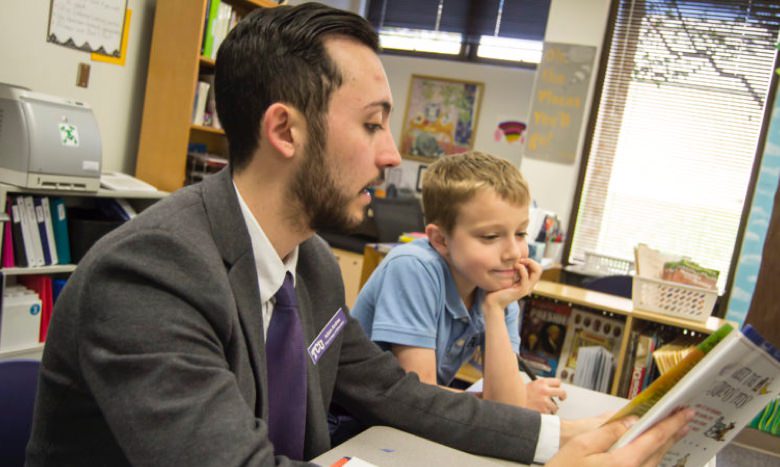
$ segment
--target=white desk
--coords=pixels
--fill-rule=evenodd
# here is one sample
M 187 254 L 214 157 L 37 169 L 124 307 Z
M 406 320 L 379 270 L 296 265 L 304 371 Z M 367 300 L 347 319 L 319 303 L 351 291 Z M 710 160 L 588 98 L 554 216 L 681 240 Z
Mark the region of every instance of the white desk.
M 445 465 L 449 467 L 468 466 L 473 467 L 518 466 L 526 465 L 504 460 L 477 456 L 445 446 L 393 428 L 377 426 L 365 431 L 333 449 L 317 457 L 311 461 L 326 467 L 343 457 L 356 457 L 381 467 L 428 467 L 434 465 Z M 628 400 L 563 383 L 568 395 L 567 400 L 560 403 L 559 415 L 564 419 L 575 419 L 599 415 L 605 412 L 619 410 Z
M 381 426 L 376 426 L 368 429 L 333 449 L 313 459 L 313 462 L 325 467 L 344 457 L 356 457 L 380 467 L 427 467 L 439 465 L 445 465 L 449 467 L 457 467 L 464 466 L 474 467 L 521 466 L 520 464 L 477 456 L 442 445 L 393 428 Z
M 567 400 L 558 402 L 559 408 L 557 415 L 564 420 L 573 420 L 598 416 L 608 412 L 613 412 L 618 410 L 628 403 L 627 399 L 565 383 L 562 383 L 562 388 L 567 392 Z M 468 388 L 468 392 L 480 392 L 482 389 L 482 381 L 481 379 Z M 523 373 L 520 373 L 526 383 L 530 379 Z

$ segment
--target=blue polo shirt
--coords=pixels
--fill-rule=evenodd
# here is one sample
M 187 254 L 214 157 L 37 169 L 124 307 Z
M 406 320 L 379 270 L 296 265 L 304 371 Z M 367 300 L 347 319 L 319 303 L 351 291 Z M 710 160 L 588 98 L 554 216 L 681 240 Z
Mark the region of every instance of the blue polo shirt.
M 448 264 L 426 239 L 418 239 L 413 242 L 395 247 L 379 265 L 361 291 L 351 313 L 360 323 L 370 338 L 386 349 L 395 344 L 434 349 L 437 363 L 437 384 L 449 385 L 460 367 L 470 358 L 478 346 L 484 346 L 484 318 L 480 307 L 485 293 L 479 288 L 471 309 L 467 310 L 459 295 Z M 507 327 L 513 349 L 519 350 L 518 305 L 515 301 L 505 311 Z

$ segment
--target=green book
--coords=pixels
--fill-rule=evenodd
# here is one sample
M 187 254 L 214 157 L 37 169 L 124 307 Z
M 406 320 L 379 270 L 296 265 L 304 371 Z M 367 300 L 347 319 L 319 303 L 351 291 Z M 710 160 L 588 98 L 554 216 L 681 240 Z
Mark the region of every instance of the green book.
M 209 10 L 207 15 L 206 28 L 204 34 L 203 56 L 209 58 L 213 58 L 214 32 L 215 23 L 218 15 L 218 11 L 222 0 L 210 0 Z

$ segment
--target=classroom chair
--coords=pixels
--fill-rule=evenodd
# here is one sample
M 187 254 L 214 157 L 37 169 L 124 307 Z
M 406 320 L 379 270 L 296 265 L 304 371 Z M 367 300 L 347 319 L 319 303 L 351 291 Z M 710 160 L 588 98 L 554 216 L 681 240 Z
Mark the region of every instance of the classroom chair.
M 582 287 L 586 289 L 605 293 L 631 299 L 632 297 L 632 292 L 633 276 L 629 275 L 610 275 L 584 280 L 582 283 Z
M 31 432 L 33 411 L 36 394 L 40 362 L 36 360 L 17 359 L 0 361 L 0 421 L 0 466 L 23 466 L 25 459 L 25 451 Z

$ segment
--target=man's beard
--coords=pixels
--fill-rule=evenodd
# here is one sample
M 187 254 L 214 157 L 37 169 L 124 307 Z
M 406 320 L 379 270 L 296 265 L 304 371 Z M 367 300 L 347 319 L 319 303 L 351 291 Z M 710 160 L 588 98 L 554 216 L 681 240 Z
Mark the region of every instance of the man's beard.
M 304 149 L 304 158 L 298 171 L 295 176 L 291 191 L 292 198 L 299 206 L 305 217 L 309 229 L 316 231 L 322 230 L 339 231 L 354 229 L 362 222 L 363 216 L 351 216 L 349 210 L 349 205 L 355 198 L 344 192 L 336 183 L 329 167 L 326 162 L 325 146 L 323 137 L 324 131 L 318 131 L 312 126 L 311 136 Z

